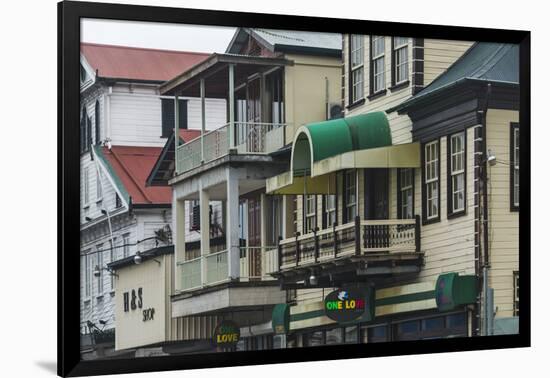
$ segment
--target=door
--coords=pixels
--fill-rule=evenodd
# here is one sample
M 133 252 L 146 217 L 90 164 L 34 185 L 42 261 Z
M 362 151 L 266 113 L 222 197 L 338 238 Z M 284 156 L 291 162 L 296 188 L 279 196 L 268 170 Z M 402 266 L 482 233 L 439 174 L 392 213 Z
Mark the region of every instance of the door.
M 257 124 L 261 122 L 261 102 L 260 91 L 261 87 L 260 78 L 252 80 L 248 85 L 247 90 L 247 100 L 248 108 L 246 133 L 247 131 L 247 152 L 259 152 L 263 151 L 263 138 L 261 125 Z
M 365 169 L 365 220 L 380 220 L 389 218 L 389 180 L 388 169 L 383 168 L 375 169 Z M 388 225 L 367 225 L 365 231 L 365 243 L 367 248 L 384 248 L 389 247 L 390 242 L 389 237 L 390 234 Z
M 261 247 L 261 222 L 261 206 L 260 195 L 248 199 L 248 247 L 247 259 L 249 275 L 251 277 L 261 277 Z

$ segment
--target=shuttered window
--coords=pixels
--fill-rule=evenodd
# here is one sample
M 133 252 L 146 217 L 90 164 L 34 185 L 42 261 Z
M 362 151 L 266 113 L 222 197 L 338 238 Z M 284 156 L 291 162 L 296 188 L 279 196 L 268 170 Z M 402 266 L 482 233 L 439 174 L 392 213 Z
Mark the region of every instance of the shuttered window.
M 95 106 L 95 144 L 97 145 L 99 144 L 101 139 L 100 126 L 100 121 L 101 117 L 100 112 L 100 106 L 99 101 L 96 101 Z
M 162 134 L 161 136 L 165 138 L 170 136 L 172 134 L 174 127 L 175 118 L 174 99 L 166 99 L 161 99 L 162 117 Z M 179 100 L 179 129 L 187 129 L 188 122 L 187 111 L 187 100 Z

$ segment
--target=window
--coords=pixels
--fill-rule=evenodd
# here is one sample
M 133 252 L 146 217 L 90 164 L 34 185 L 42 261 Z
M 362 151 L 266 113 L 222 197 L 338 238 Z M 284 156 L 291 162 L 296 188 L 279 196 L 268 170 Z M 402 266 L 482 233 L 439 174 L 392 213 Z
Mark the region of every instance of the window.
M 353 221 L 357 213 L 356 208 L 356 203 L 357 199 L 356 192 L 356 174 L 355 170 L 349 170 L 344 172 L 344 191 L 343 189 L 344 197 L 344 210 L 343 214 L 345 218 L 344 219 L 344 223 L 348 222 Z
M 343 344 L 343 328 L 335 328 L 333 329 L 327 330 L 325 336 L 325 345 Z
M 129 247 L 130 241 L 129 234 L 124 234 L 123 237 L 123 257 L 125 258 L 129 256 L 130 254 L 130 245 Z
M 305 346 L 309 347 L 316 346 L 321 346 L 325 344 L 324 335 L 324 331 L 315 331 L 304 335 L 305 337 Z
M 89 204 L 89 167 L 85 167 L 83 171 L 83 197 L 84 207 L 87 207 Z
M 364 54 L 363 50 L 364 42 L 364 35 L 350 35 L 350 73 L 351 83 L 350 104 L 353 104 L 364 97 Z
M 100 107 L 99 101 L 96 101 L 95 106 L 95 144 L 98 145 L 100 144 L 100 139 L 101 141 L 100 134 Z
M 398 169 L 397 173 L 398 175 L 398 215 L 400 219 L 409 219 L 413 218 L 414 214 L 414 168 L 406 168 L 404 169 Z
M 389 338 L 388 325 L 378 325 L 380 326 L 369 327 L 365 327 L 361 329 L 361 341 L 364 343 L 373 343 L 390 341 Z
M 95 278 L 97 278 L 97 294 L 99 295 L 103 294 L 103 250 L 103 244 L 98 244 L 96 253 L 97 255 L 97 266 L 99 270 L 99 276 Z
M 408 38 L 404 37 L 392 37 L 392 86 L 398 85 L 404 83 L 408 81 Z
M 161 98 L 162 129 L 162 133 L 161 137 L 165 138 L 170 136 L 173 132 L 175 123 L 175 113 L 174 98 Z M 187 100 L 179 100 L 179 129 L 187 129 Z
M 84 260 L 85 282 L 85 298 L 89 298 L 91 294 L 91 259 L 90 250 L 88 250 L 84 252 Z
M 337 221 L 336 216 L 336 195 L 324 195 L 323 198 L 325 204 L 324 215 L 324 220 L 323 224 L 324 228 L 332 227 Z
M 345 327 L 344 330 L 344 342 L 347 343 L 357 343 L 358 341 L 358 327 L 356 326 L 351 326 L 349 327 Z
M 513 316 L 519 316 L 519 271 L 518 273 L 517 271 L 513 273 Z
M 88 118 L 86 108 L 87 107 L 83 106 L 81 114 L 80 125 L 79 129 L 80 133 L 80 152 L 81 154 L 87 151 L 88 151 L 88 147 L 89 147 L 87 143 L 88 137 L 88 128 L 87 130 Z
M 80 68 L 80 84 L 82 84 L 86 82 L 87 74 L 85 69 L 81 63 Z
M 117 209 L 121 207 L 122 207 L 122 203 L 120 198 L 118 194 L 119 193 L 115 193 L 115 208 Z
M 438 140 L 425 144 L 424 149 L 424 174 L 425 178 L 424 187 L 425 205 L 424 212 L 427 220 L 433 220 L 439 218 L 439 142 Z
M 109 260 L 110 262 L 114 262 L 116 259 L 115 244 L 114 240 L 109 240 Z M 110 290 L 112 291 L 115 289 L 114 284 L 114 277 L 115 277 L 112 273 L 110 276 Z
M 304 234 L 315 231 L 316 226 L 316 203 L 317 195 L 306 195 L 304 198 L 304 231 L 303 229 Z
M 266 89 L 265 94 L 267 98 L 266 103 L 270 105 L 267 108 L 267 118 L 273 124 L 284 123 L 283 82 L 283 69 L 279 69 L 265 77 L 266 81 Z
M 454 214 L 462 212 L 465 210 L 465 133 L 461 132 L 450 136 L 449 141 L 450 145 L 448 149 L 449 156 L 448 160 L 450 164 L 449 171 L 449 175 L 450 191 L 448 195 L 448 200 L 450 200 L 449 214 Z
M 511 180 L 510 184 L 511 188 L 511 210 L 519 210 L 519 186 L 520 180 L 519 173 L 520 167 L 520 135 L 519 124 L 513 122 L 511 129 L 511 149 L 510 153 L 511 161 Z
M 371 50 L 370 48 L 371 56 L 371 74 L 370 93 L 375 94 L 384 90 L 385 88 L 385 37 L 381 36 L 371 36 Z
M 269 196 L 268 199 L 269 213 L 268 228 L 268 246 L 274 246 L 278 245 L 278 241 L 279 237 L 283 235 L 283 198 L 280 196 Z
M 99 170 L 97 170 L 96 177 L 96 201 L 98 202 L 102 200 L 102 189 L 101 178 L 101 174 Z

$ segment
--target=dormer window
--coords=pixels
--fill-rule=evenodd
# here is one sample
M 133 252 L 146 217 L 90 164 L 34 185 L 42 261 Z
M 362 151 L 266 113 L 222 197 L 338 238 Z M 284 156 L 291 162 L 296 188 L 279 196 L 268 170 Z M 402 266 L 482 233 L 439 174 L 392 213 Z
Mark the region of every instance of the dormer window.
M 87 78 L 87 74 L 85 69 L 81 63 L 80 68 L 80 82 L 81 84 L 85 83 Z

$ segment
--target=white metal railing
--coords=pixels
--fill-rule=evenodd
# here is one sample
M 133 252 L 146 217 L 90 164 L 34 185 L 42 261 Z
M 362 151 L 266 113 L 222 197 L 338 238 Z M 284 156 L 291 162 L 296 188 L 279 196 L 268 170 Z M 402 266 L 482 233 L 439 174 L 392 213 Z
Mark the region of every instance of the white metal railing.
M 186 290 L 200 287 L 202 283 L 201 282 L 201 262 L 202 258 L 199 257 L 194 259 L 182 262 L 177 264 L 180 269 L 181 280 L 182 284 L 182 289 Z
M 254 246 L 250 247 L 240 247 L 240 276 L 241 280 L 257 279 L 266 280 L 272 280 L 273 278 L 270 274 L 278 271 L 278 251 L 276 246 Z
M 176 151 L 176 164 L 178 173 L 185 172 L 201 165 L 201 161 L 205 163 L 229 154 L 230 141 L 229 130 L 230 124 L 226 123 L 220 127 L 205 133 L 189 142 L 179 146 Z M 235 144 L 235 148 L 239 154 L 266 154 L 274 151 L 284 146 L 285 142 L 285 129 L 288 124 L 278 123 L 246 122 L 234 122 L 232 135 L 234 136 Z M 201 156 L 201 140 L 204 139 L 204 157 Z
M 224 250 L 219 252 L 206 255 L 204 258 L 206 265 L 206 284 L 212 284 L 221 282 L 226 280 L 229 278 L 228 271 L 228 250 Z

